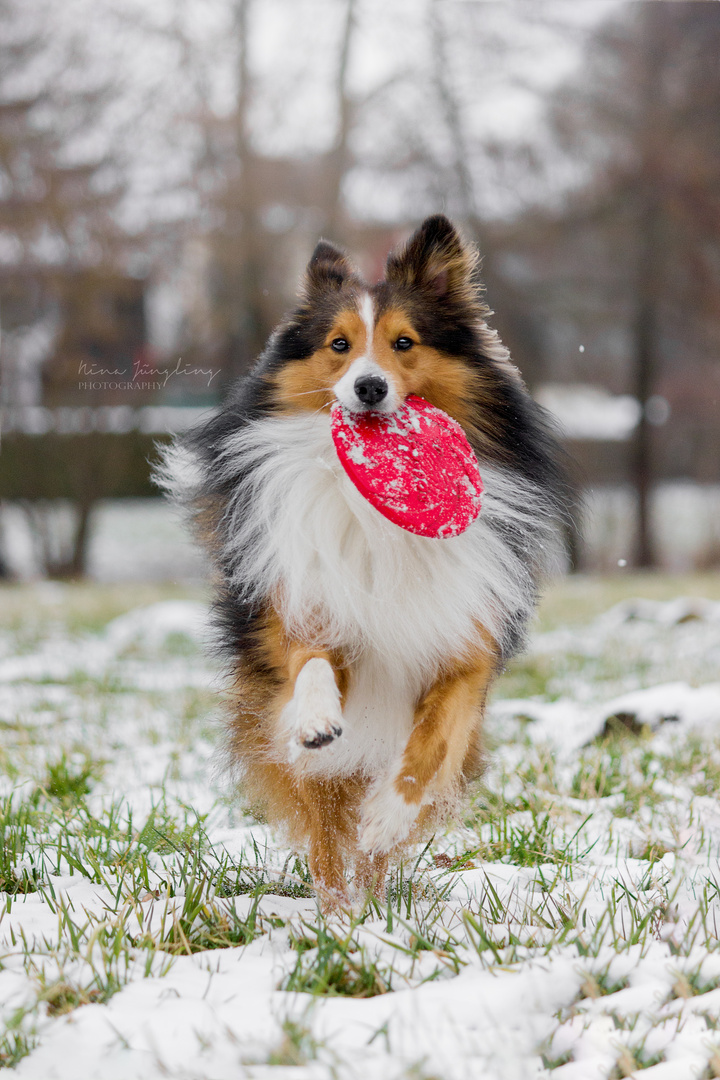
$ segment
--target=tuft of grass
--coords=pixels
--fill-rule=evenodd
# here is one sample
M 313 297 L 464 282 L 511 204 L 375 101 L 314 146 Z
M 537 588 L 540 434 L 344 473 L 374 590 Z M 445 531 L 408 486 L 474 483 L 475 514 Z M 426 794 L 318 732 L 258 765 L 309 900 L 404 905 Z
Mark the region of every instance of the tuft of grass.
M 283 868 L 276 876 L 270 877 L 261 852 L 254 843 L 255 863 L 245 862 L 238 865 L 226 858 L 221 859 L 215 872 L 212 883 L 218 896 L 255 895 L 259 890 L 264 894 L 278 895 L 297 899 L 310 899 L 316 896 L 311 877 L 306 861 L 293 853 L 286 858 Z
M 283 1035 L 279 1045 L 269 1053 L 267 1065 L 279 1066 L 298 1067 L 306 1065 L 318 1059 L 318 1053 L 322 1045 L 314 1038 L 311 1028 L 297 1021 L 290 1019 L 285 1019 L 282 1024 Z
M 99 763 L 93 762 L 87 758 L 80 764 L 71 763 L 64 752 L 59 759 L 48 766 L 46 778 L 38 787 L 34 797 L 36 801 L 43 794 L 66 805 L 76 804 L 91 792 L 92 782 L 99 778 L 101 767 Z
M 627 976 L 615 977 L 609 976 L 609 965 L 604 971 L 596 972 L 586 971 L 580 989 L 580 1000 L 589 998 L 593 1000 L 616 993 L 630 985 Z
M 32 855 L 29 851 L 30 842 L 34 835 L 35 815 L 30 807 L 23 803 L 16 807 L 12 804 L 14 800 L 10 797 L 0 801 L 0 891 L 11 895 L 31 893 L 37 891 L 37 870 L 33 863 Z
M 369 956 L 366 948 L 358 943 L 355 936 L 356 924 L 352 923 L 347 933 L 340 933 L 319 916 L 315 926 L 303 921 L 303 934 L 291 929 L 290 945 L 298 953 L 295 965 L 282 984 L 283 990 L 308 993 L 317 996 L 344 996 L 365 998 L 387 993 L 392 989 L 390 972 L 381 972 L 374 959 Z
M 549 863 L 561 866 L 568 862 L 572 845 L 588 819 L 580 826 L 568 841 L 559 844 L 557 821 L 550 811 L 542 812 L 532 807 L 528 812 L 530 820 L 514 821 L 512 816 L 506 816 L 498 820 L 492 820 L 481 827 L 481 841 L 476 848 L 464 852 L 459 858 L 457 869 L 479 861 L 493 862 L 500 861 L 523 867 L 537 866 Z M 575 857 L 581 857 L 580 852 L 576 850 Z
M 444 1080 L 438 1074 L 425 1072 L 424 1061 L 425 1060 L 411 1064 L 402 1074 L 402 1080 Z
M 171 954 L 189 955 L 203 951 L 247 945 L 263 932 L 258 915 L 258 906 L 263 892 L 258 893 L 247 916 L 243 918 L 238 912 L 232 902 L 219 902 L 208 898 L 206 876 L 185 882 L 186 889 L 181 909 L 166 907 L 159 936 L 155 939 L 140 939 L 138 943 L 163 950 Z
M 554 1054 L 549 1051 L 545 1051 L 541 1052 L 541 1060 L 545 1069 L 550 1070 L 556 1069 L 572 1061 L 572 1051 L 569 1050 L 560 1054 Z
M 678 972 L 670 994 L 669 1000 L 678 999 L 684 1000 L 711 992 L 720 986 L 720 977 L 710 978 L 701 976 L 700 969 L 689 972 L 685 971 Z
M 568 794 L 574 798 L 587 799 L 603 799 L 612 796 L 622 796 L 622 801 L 613 807 L 612 812 L 615 817 L 637 817 L 644 808 L 654 808 L 662 802 L 664 798 L 654 789 L 658 774 L 662 775 L 662 765 L 655 754 L 648 747 L 648 734 L 638 737 L 623 729 L 617 730 L 581 751 L 568 788 Z
M 4 1033 L 0 1033 L 0 1068 L 14 1069 L 22 1059 L 30 1054 L 37 1044 L 37 1039 L 20 1031 L 9 1029 Z
M 62 979 L 45 987 L 38 997 L 38 1003 L 45 1003 L 48 1016 L 54 1017 L 66 1014 L 86 1004 L 106 1002 L 121 987 L 107 988 L 87 988 L 66 980 Z
M 640 1072 L 666 1061 L 664 1053 L 650 1053 L 646 1051 L 644 1043 L 633 1047 L 623 1047 L 615 1065 L 609 1076 L 608 1080 L 626 1080 L 635 1076 Z
M 153 808 L 146 822 L 137 834 L 136 841 L 139 846 L 147 851 L 161 855 L 166 855 L 177 852 L 181 853 L 193 851 L 198 855 L 203 844 L 202 822 L 198 819 L 192 822 L 186 821 L 180 826 L 166 807 L 158 806 Z M 197 841 L 197 848 L 193 847 L 193 841 Z

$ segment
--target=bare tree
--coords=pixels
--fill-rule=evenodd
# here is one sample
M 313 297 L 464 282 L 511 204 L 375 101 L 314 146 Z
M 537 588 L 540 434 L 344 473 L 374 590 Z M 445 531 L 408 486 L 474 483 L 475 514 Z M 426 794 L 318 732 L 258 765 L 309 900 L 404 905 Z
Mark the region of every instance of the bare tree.
M 349 86 L 349 68 L 351 60 L 353 38 L 357 28 L 356 0 L 345 0 L 345 7 L 338 58 L 337 74 L 333 94 L 337 104 L 337 130 L 334 145 L 327 155 L 325 167 L 327 174 L 327 192 L 325 200 L 325 222 L 322 231 L 330 238 L 344 239 L 346 211 L 343 200 L 343 182 L 352 164 L 349 145 L 354 119 L 354 105 Z
M 640 403 L 641 412 L 632 447 L 630 469 L 637 505 L 635 565 L 653 567 L 658 559 L 652 536 L 651 501 L 657 443 L 651 412 L 672 323 L 678 319 L 684 326 L 717 316 L 718 257 L 720 234 L 720 76 L 716 60 L 720 43 L 720 9 L 711 3 L 670 1 L 635 3 L 591 38 L 581 77 L 563 88 L 555 101 L 554 128 L 574 156 L 579 177 L 562 218 L 554 220 L 558 239 L 582 233 L 592 241 L 597 259 L 596 287 L 609 278 L 607 317 L 624 326 L 629 344 L 628 387 Z
M 106 276 L 111 266 L 117 267 L 123 240 L 113 213 L 122 191 L 106 154 L 90 158 L 79 149 L 80 138 L 105 104 L 106 85 L 83 85 L 69 65 L 74 51 L 73 41 L 55 42 L 51 28 L 14 0 L 2 0 L 0 7 L 0 226 L 4 247 L 0 283 L 0 406 L 7 408 L 42 404 L 49 384 L 60 391 L 68 378 L 77 389 L 78 367 L 68 373 L 58 359 L 58 346 L 63 336 L 69 307 L 83 308 L 89 278 Z M 20 501 L 46 571 L 57 575 L 78 574 L 84 565 L 92 507 L 97 498 L 88 487 L 72 505 L 71 543 L 57 545 L 55 505 L 45 500 Z

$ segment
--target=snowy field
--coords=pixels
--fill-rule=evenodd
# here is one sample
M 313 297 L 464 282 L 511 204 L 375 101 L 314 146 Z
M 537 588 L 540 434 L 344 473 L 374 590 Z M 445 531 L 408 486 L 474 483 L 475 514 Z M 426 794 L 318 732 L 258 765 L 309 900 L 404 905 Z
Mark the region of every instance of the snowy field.
M 634 1076 L 657 1080 L 720 1077 L 720 579 L 695 579 L 680 588 L 711 600 L 674 599 L 673 582 L 625 579 L 605 584 L 579 579 L 561 584 L 548 598 L 530 653 L 512 666 L 497 688 L 488 725 L 488 771 L 462 822 L 417 851 L 393 877 L 388 901 L 324 920 L 318 913 L 303 858 L 288 850 L 229 793 L 214 768 L 220 677 L 201 651 L 206 619 L 202 592 L 154 586 L 25 586 L 0 590 L 0 1065 L 29 1080 L 222 1080 L 226 1078 L 434 1080 L 585 1080 Z

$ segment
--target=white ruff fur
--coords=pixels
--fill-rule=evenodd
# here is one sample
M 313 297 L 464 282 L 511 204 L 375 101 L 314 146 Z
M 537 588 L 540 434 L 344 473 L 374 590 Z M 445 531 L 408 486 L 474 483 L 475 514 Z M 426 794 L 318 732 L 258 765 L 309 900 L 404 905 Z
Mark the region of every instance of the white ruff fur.
M 480 463 L 484 486 L 482 512 L 461 536 L 441 540 L 416 536 L 388 521 L 359 493 L 339 462 L 332 440 L 327 412 L 263 419 L 226 438 L 219 469 L 231 478 L 241 465 L 250 466 L 249 476 L 235 491 L 222 521 L 227 538 L 224 554 L 232 569 L 231 582 L 239 591 L 261 599 L 273 596 L 289 631 L 308 643 L 340 648 L 358 658 L 369 650 L 385 660 L 390 669 L 431 679 L 442 662 L 462 654 L 477 640 L 476 622 L 480 621 L 501 643 L 507 614 L 532 607 L 530 571 L 506 542 L 498 525 L 536 521 L 543 516 L 538 493 L 518 478 Z
M 532 484 L 480 461 L 485 489 L 480 517 L 459 537 L 439 540 L 416 536 L 389 522 L 361 496 L 343 470 L 333 445 L 328 412 L 267 418 L 251 423 L 226 439 L 218 468 L 230 480 L 243 472 L 221 522 L 225 538 L 224 555 L 231 572 L 231 588 L 261 601 L 271 596 L 290 634 L 312 645 L 340 648 L 351 663 L 350 684 L 343 713 L 343 735 L 325 747 L 303 753 L 303 769 L 343 775 L 362 768 L 371 776 L 386 772 L 390 762 L 398 767 L 419 697 L 431 686 L 443 664 L 482 644 L 476 626 L 483 625 L 503 646 L 509 614 L 530 612 L 533 604 L 532 573 L 503 537 L 502 526 L 546 525 L 547 547 L 551 547 L 552 531 L 545 502 Z M 175 472 L 174 495 L 185 502 L 197 494 L 184 459 L 174 471 L 172 453 L 166 457 L 166 487 L 171 487 L 170 473 Z

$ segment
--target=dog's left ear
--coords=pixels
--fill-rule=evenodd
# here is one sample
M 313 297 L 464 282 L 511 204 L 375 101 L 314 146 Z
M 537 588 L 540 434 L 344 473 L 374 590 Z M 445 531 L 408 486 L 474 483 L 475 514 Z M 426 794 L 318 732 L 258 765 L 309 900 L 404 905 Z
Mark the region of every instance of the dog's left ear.
M 450 299 L 465 303 L 472 303 L 476 298 L 476 288 L 472 277 L 477 258 L 476 252 L 465 245 L 451 222 L 443 215 L 436 215 L 426 219 L 416 231 L 402 250 L 389 256 L 386 271 L 386 279 L 393 284 L 423 288 L 440 298 Z
M 309 297 L 319 291 L 323 292 L 339 290 L 347 279 L 354 274 L 353 268 L 344 253 L 325 240 L 320 240 L 317 245 L 309 262 L 306 271 L 304 285 L 305 293 Z

